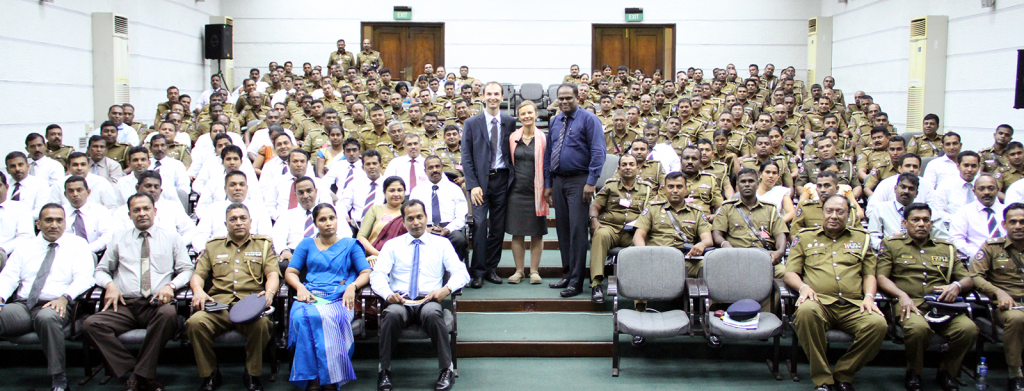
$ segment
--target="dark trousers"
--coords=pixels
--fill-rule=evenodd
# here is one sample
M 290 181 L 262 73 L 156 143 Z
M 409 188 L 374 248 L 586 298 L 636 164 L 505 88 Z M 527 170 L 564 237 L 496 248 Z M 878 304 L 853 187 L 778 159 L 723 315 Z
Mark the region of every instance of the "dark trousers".
M 474 219 L 474 235 L 471 277 L 482 277 L 489 272 L 493 272 L 499 264 L 502 246 L 504 238 L 507 208 L 507 198 L 509 174 L 509 170 L 499 170 L 494 174 L 489 176 L 487 189 L 483 189 L 483 204 L 471 206 Z
M 454 231 L 450 231 L 448 235 L 445 236 L 451 243 L 460 259 L 466 259 L 467 253 L 468 242 L 466 237 L 462 230 L 456 230 Z M 442 223 L 442 227 L 447 224 Z
M 47 360 L 48 374 L 53 375 L 64 373 L 66 360 L 64 327 L 68 320 L 68 311 L 63 318 L 53 309 L 41 309 L 48 302 L 40 300 L 33 308 L 29 309 L 24 301 L 10 302 L 0 310 L 0 336 L 9 337 L 19 336 L 35 331 L 39 337 L 43 352 Z
M 120 377 L 129 371 L 148 379 L 155 379 L 158 362 L 163 348 L 177 330 L 176 311 L 172 304 L 153 306 L 144 298 L 126 299 L 126 305 L 118 305 L 116 312 L 112 306 L 104 311 L 91 315 L 84 321 L 83 328 L 89 338 L 100 352 L 116 377 Z M 145 328 L 147 332 L 137 360 L 122 344 L 116 337 L 128 331 Z
M 569 280 L 569 286 L 582 290 L 587 262 L 588 238 L 588 216 L 589 200 L 583 200 L 583 188 L 587 184 L 588 174 L 582 174 L 571 176 L 552 175 L 552 199 L 556 213 L 556 231 L 559 243 L 564 278 Z
M 409 307 L 399 304 L 390 304 L 385 308 L 380 326 L 379 337 L 379 346 L 380 368 L 389 370 L 390 366 L 392 353 L 397 349 L 398 340 L 403 328 L 412 324 L 418 324 L 430 338 L 433 345 L 438 353 L 438 359 L 439 369 L 447 369 L 451 367 L 452 361 L 450 345 L 450 337 L 444 320 L 443 307 L 439 302 L 429 302 L 417 307 Z

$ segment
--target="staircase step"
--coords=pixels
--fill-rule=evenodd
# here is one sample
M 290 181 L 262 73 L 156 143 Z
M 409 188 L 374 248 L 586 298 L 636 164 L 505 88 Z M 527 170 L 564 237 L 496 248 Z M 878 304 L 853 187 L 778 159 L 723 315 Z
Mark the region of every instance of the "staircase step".
M 499 285 L 486 283 L 482 289 L 463 289 L 463 295 L 459 300 L 459 307 L 460 313 L 465 312 L 602 312 L 610 309 L 610 300 L 606 300 L 606 304 L 596 304 L 591 302 L 589 291 L 572 298 L 563 298 L 559 296 L 560 289 L 550 289 L 548 284 L 558 281 L 561 275 L 560 268 L 556 270 L 558 276 L 551 278 L 547 278 L 540 284 L 534 285 L 529 283 L 528 278 L 518 284 L 510 284 L 506 283 Z
M 459 311 L 459 342 L 517 343 L 582 342 L 610 342 L 612 337 L 612 315 L 608 313 L 567 313 L 551 312 L 483 313 Z
M 460 358 L 489 357 L 611 357 L 613 352 L 613 344 L 609 342 L 463 342 L 459 341 L 458 346 L 458 354 Z
M 557 239 L 551 240 L 546 239 L 543 243 L 544 243 L 544 250 L 557 250 L 560 248 Z M 503 241 L 503 249 L 511 249 L 512 242 L 510 238 Z M 526 241 L 524 247 L 528 250 L 532 248 L 532 242 Z

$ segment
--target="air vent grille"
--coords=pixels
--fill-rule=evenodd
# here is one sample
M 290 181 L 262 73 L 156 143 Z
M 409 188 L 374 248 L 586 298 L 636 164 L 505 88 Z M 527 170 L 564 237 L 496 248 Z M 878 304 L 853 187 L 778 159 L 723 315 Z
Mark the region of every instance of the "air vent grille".
M 927 34 L 927 21 L 924 17 L 920 19 L 916 19 L 911 22 L 910 32 L 911 38 L 925 37 Z
M 808 32 L 811 33 L 815 33 L 816 31 L 817 18 L 813 18 L 808 20 Z

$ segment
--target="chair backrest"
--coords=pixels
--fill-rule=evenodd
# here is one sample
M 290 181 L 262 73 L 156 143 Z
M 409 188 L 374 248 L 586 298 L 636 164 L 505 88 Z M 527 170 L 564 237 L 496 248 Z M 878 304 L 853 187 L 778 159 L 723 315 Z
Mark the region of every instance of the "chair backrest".
M 618 281 L 618 293 L 623 297 L 642 300 L 670 300 L 680 297 L 684 290 L 686 275 L 686 268 L 682 253 L 678 250 L 670 247 L 646 246 L 642 247 L 628 247 L 619 252 L 617 259 L 616 272 L 616 277 Z
M 543 86 L 538 83 L 525 83 L 520 86 L 519 96 L 524 100 L 539 101 L 543 99 L 544 93 Z
M 557 90 L 561 84 L 552 84 L 548 86 L 547 91 L 547 96 L 552 101 L 556 100 L 557 94 Z
M 513 84 L 507 83 L 501 83 L 503 91 L 503 95 L 504 99 L 508 101 L 512 101 L 515 95 L 515 88 Z
M 929 162 L 941 156 L 934 156 L 932 157 L 925 157 L 921 159 L 921 170 L 922 176 L 924 175 L 926 171 L 925 171 Z M 936 185 L 938 184 L 933 184 Z
M 910 141 L 913 137 L 924 134 L 923 133 L 923 132 L 906 132 L 900 135 L 900 136 L 906 140 L 906 141 L 908 145 Z
M 597 182 L 597 188 L 598 190 L 604 186 L 605 182 L 615 174 L 619 160 L 619 156 L 612 154 L 607 154 L 605 162 L 600 176 Z
M 711 299 L 717 302 L 730 303 L 745 299 L 752 299 L 759 302 L 767 298 L 772 291 L 773 277 L 773 268 L 770 255 L 766 251 L 756 248 L 722 248 L 710 252 L 704 260 L 703 275 Z

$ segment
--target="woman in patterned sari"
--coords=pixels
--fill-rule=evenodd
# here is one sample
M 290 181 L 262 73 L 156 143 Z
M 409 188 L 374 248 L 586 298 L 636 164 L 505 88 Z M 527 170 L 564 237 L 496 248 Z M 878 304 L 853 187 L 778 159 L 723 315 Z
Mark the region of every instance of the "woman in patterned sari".
M 355 239 L 337 237 L 338 218 L 334 207 L 327 203 L 314 206 L 311 216 L 319 232 L 317 237 L 304 239 L 298 246 L 285 273 L 285 281 L 297 292 L 296 299 L 290 313 L 288 348 L 294 350 L 294 358 L 289 380 L 302 389 L 319 386 L 319 390 L 332 390 L 354 379 L 355 375 L 350 360 L 353 349 L 353 337 L 351 328 L 356 292 L 369 283 L 370 266 L 366 261 L 363 249 Z

